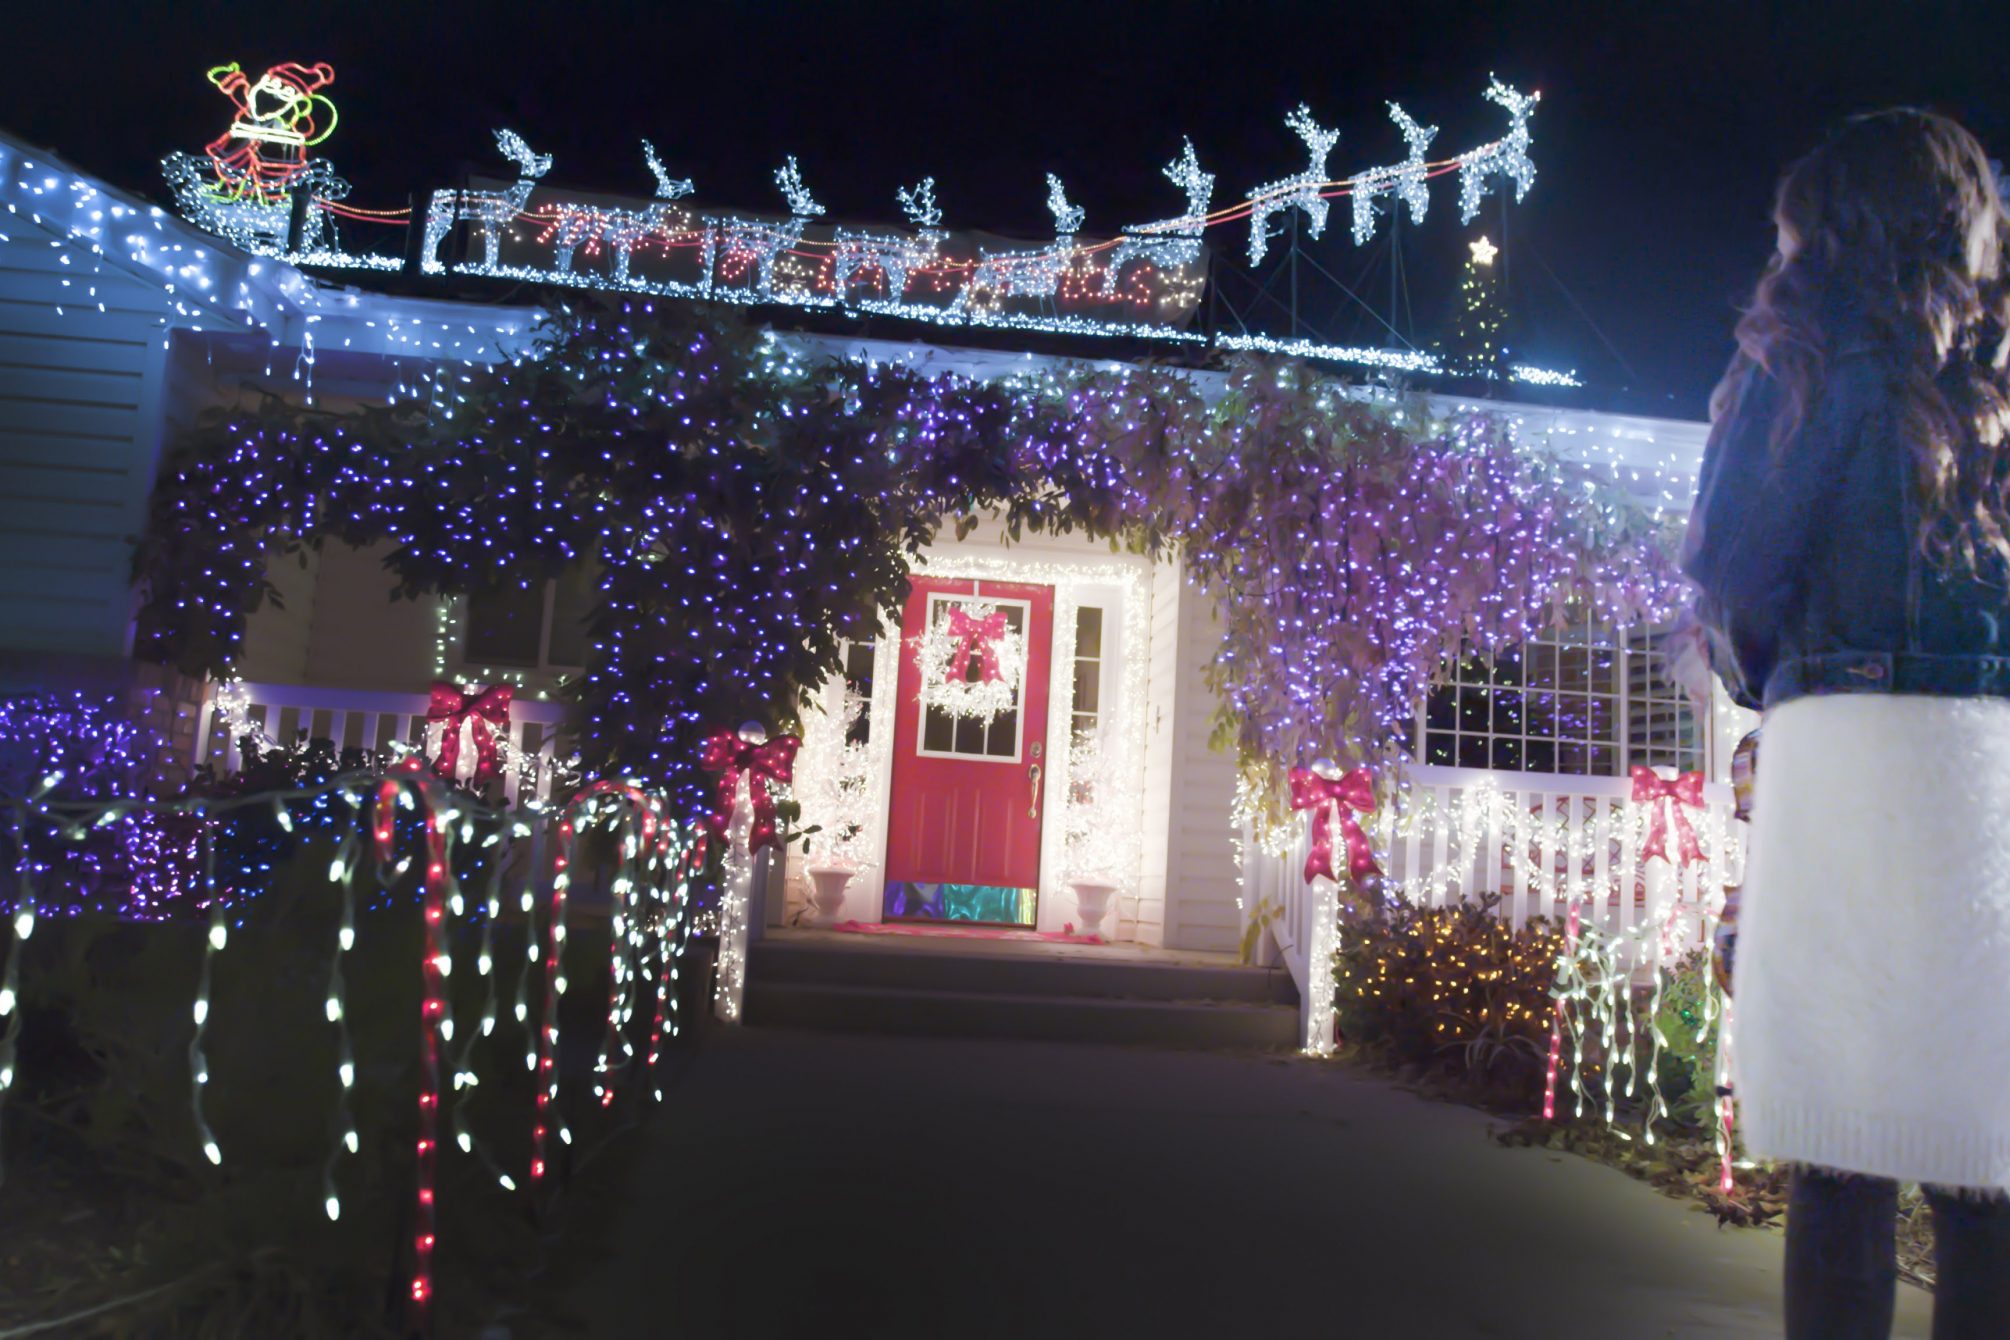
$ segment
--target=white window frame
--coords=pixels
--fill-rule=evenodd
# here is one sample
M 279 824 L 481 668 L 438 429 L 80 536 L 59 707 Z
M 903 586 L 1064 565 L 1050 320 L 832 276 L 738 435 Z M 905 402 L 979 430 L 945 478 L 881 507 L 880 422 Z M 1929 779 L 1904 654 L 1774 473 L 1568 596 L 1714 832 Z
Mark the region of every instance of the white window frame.
M 1022 611 L 1021 628 L 1026 650 L 1019 669 L 1019 680 L 1015 690 L 1015 733 L 1013 753 L 1009 756 L 932 750 L 925 747 L 928 705 L 920 703 L 915 736 L 915 754 L 920 757 L 977 763 L 1014 764 L 1021 762 L 1025 751 L 1025 695 L 1032 662 L 1032 600 L 1022 598 L 998 597 L 982 594 L 930 591 L 928 597 L 924 628 L 934 628 L 937 608 L 952 602 L 964 605 L 987 603 L 997 608 L 1016 607 Z

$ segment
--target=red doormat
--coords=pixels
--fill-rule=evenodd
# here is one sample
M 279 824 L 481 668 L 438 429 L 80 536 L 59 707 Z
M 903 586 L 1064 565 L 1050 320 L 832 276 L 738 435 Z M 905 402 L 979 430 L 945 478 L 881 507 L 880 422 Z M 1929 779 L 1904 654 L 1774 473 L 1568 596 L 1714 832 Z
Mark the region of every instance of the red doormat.
M 1100 936 L 1092 934 L 1075 934 L 1071 925 L 1064 932 L 1042 932 L 1028 929 L 944 924 L 894 923 L 865 923 L 849 920 L 830 927 L 834 931 L 854 933 L 996 940 L 1027 941 L 1079 944 L 1105 944 Z

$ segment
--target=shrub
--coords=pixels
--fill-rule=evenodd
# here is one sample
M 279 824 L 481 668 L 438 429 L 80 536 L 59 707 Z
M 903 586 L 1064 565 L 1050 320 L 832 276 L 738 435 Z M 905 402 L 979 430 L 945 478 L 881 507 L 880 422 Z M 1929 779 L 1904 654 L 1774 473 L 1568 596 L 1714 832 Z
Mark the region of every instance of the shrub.
M 1505 1102 L 1537 1101 L 1542 1088 L 1553 1007 L 1551 994 L 1563 935 L 1543 918 L 1516 929 L 1494 914 L 1493 900 L 1432 909 L 1403 903 L 1383 917 L 1343 927 L 1336 957 L 1336 1011 L 1344 1039 L 1400 1066 L 1417 1066 L 1471 1080 Z

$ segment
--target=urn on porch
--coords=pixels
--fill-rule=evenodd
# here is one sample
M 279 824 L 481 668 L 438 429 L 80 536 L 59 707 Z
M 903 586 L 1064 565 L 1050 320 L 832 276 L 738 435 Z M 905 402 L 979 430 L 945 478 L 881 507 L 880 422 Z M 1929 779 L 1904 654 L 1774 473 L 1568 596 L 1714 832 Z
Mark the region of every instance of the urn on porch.
M 806 868 L 805 872 L 812 885 L 809 901 L 816 914 L 816 922 L 821 925 L 833 925 L 840 921 L 846 886 L 856 872 L 852 868 L 826 865 Z
M 1077 925 L 1084 934 L 1101 935 L 1103 919 L 1107 913 L 1111 898 L 1119 889 L 1115 885 L 1087 880 L 1077 880 L 1069 882 L 1077 898 Z

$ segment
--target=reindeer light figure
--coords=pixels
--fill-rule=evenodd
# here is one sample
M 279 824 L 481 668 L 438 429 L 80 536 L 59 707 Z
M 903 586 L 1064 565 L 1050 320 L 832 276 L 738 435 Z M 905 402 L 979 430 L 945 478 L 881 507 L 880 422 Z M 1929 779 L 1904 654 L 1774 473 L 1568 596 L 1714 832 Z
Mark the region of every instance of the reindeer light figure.
M 934 261 L 947 234 L 939 228 L 943 216 L 934 198 L 934 178 L 928 177 L 912 188 L 898 188 L 896 195 L 905 216 L 917 230 L 912 235 L 839 228 L 836 233 L 833 279 L 836 296 L 842 301 L 853 278 L 861 271 L 877 268 L 886 276 L 887 302 L 897 304 L 903 299 L 910 274 Z
M 1251 230 L 1248 255 L 1251 265 L 1261 262 L 1270 240 L 1269 221 L 1273 214 L 1295 207 L 1303 211 L 1310 221 L 1309 236 L 1320 238 L 1328 218 L 1329 202 L 1321 196 L 1319 188 L 1327 178 L 1327 164 L 1340 132 L 1321 127 L 1313 119 L 1308 105 L 1302 104 L 1286 117 L 1286 125 L 1300 136 L 1308 151 L 1308 170 L 1259 188 L 1251 197 Z
M 1368 170 L 1355 177 L 1352 193 L 1352 238 L 1358 246 L 1372 239 L 1375 229 L 1375 202 L 1378 197 L 1393 194 L 1409 207 L 1412 223 L 1422 223 L 1427 213 L 1429 198 L 1424 157 L 1439 128 L 1421 126 L 1393 101 L 1387 106 L 1406 143 L 1409 155 L 1404 163 Z
M 1046 247 L 981 253 L 971 275 L 951 308 L 962 313 L 977 303 L 979 311 L 992 311 L 1005 297 L 1053 298 L 1075 255 L 1075 237 L 1085 217 L 1083 208 L 1069 204 L 1061 180 L 1049 172 L 1047 205 L 1056 222 L 1055 242 Z
M 1121 268 L 1130 260 L 1141 259 L 1166 271 L 1198 262 L 1216 177 L 1201 170 L 1190 137 L 1185 142 L 1183 156 L 1163 169 L 1164 175 L 1187 194 L 1187 212 L 1178 218 L 1126 227 L 1104 270 L 1101 294 L 1104 298 L 1114 297 Z
M 1531 139 L 1528 122 L 1540 97 L 1539 92 L 1524 95 L 1490 76 L 1490 85 L 1484 96 L 1503 107 L 1510 116 L 1510 130 L 1505 138 L 1458 156 L 1461 222 L 1468 223 L 1477 215 L 1490 176 L 1504 176 L 1515 183 L 1515 203 L 1521 203 L 1534 178 L 1535 168 L 1528 154 Z
M 500 151 L 519 166 L 519 180 L 504 191 L 436 190 L 429 201 L 424 238 L 425 269 L 435 272 L 443 268 L 437 251 L 454 222 L 473 222 L 479 225 L 483 233 L 485 269 L 497 266 L 501 228 L 521 215 L 534 183 L 550 169 L 551 156 L 534 154 L 523 140 L 513 132 L 505 129 L 494 132 Z
M 753 291 L 763 301 L 773 296 L 773 273 L 777 257 L 797 244 L 809 219 L 824 213 L 824 208 L 805 187 L 796 157 L 790 156 L 775 174 L 775 180 L 792 210 L 790 219 L 780 224 L 728 216 L 708 221 L 708 227 L 719 235 L 718 262 L 722 268 L 730 267 L 735 275 L 751 267 L 757 276 Z
M 673 223 L 689 227 L 690 215 L 669 202 L 691 195 L 695 187 L 691 180 L 670 178 L 652 143 L 643 140 L 644 158 L 657 184 L 655 200 L 641 211 L 593 206 L 567 206 L 550 230 L 554 243 L 555 266 L 561 272 L 570 272 L 576 249 L 584 243 L 590 250 L 603 242 L 615 254 L 611 283 L 627 285 L 633 248 L 646 236 L 673 232 Z

